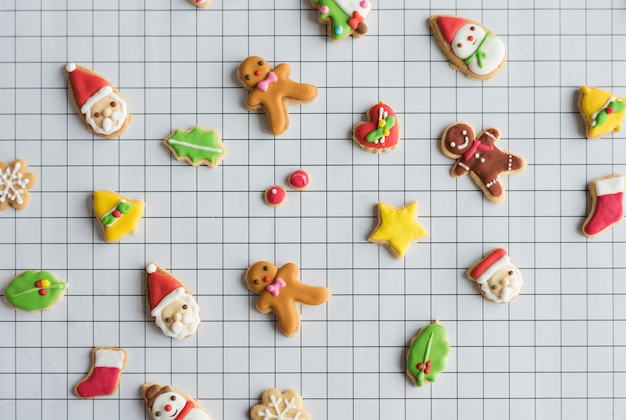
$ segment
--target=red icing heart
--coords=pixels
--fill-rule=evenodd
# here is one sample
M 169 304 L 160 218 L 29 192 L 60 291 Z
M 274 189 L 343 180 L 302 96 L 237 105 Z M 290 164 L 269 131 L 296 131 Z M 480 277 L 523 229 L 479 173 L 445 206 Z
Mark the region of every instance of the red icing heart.
M 361 122 L 354 127 L 353 138 L 364 150 L 376 153 L 383 151 L 388 151 L 396 147 L 399 141 L 399 123 L 397 117 L 391 107 L 383 103 L 379 103 L 370 108 L 367 114 L 368 122 Z M 383 113 L 381 116 L 381 110 L 389 115 L 395 117 L 395 124 L 389 129 L 389 133 L 384 139 L 380 138 L 375 142 L 368 142 L 365 137 L 375 130 L 379 128 L 379 119 L 385 120 Z

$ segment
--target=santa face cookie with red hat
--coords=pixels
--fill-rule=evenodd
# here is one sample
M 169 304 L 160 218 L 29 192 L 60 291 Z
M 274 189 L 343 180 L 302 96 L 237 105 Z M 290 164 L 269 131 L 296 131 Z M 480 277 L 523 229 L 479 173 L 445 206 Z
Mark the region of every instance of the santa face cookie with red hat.
M 506 52 L 504 43 L 493 34 L 489 29 L 475 21 L 455 16 L 443 15 L 435 15 L 430 17 L 429 22 L 433 33 L 445 55 L 449 59 L 451 67 L 464 73 L 468 78 L 478 80 L 486 80 L 496 75 L 504 66 Z
M 83 124 L 95 135 L 105 138 L 112 138 L 121 135 L 125 130 L 131 118 L 126 102 L 116 88 L 107 80 L 100 75 L 84 67 L 69 62 L 66 66 L 66 73 L 69 87 Z
M 466 275 L 469 279 L 475 282 L 479 290 L 484 297 L 493 302 L 498 303 L 508 303 L 517 297 L 523 288 L 523 279 L 520 271 L 511 261 L 505 249 L 498 248 L 491 251 L 482 259 L 473 265 L 467 270 Z
M 208 412 L 201 406 L 197 400 L 191 397 L 182 391 L 168 386 L 164 386 L 151 382 L 142 385 L 142 393 L 146 402 L 147 409 L 152 419 L 157 420 L 165 419 L 182 420 L 210 420 L 211 418 Z
M 151 263 L 146 266 L 146 295 L 151 314 L 156 324 L 167 337 L 182 339 L 194 335 L 200 325 L 201 319 L 199 307 L 193 296 L 179 280 L 158 265 Z

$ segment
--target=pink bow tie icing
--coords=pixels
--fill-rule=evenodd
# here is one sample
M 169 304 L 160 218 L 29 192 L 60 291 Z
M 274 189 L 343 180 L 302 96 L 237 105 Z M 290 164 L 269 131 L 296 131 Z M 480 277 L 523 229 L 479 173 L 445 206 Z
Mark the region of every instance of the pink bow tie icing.
M 256 87 L 260 90 L 264 92 L 267 92 L 271 83 L 276 82 L 278 79 L 275 73 L 271 71 L 270 71 L 264 80 L 261 81 L 257 83 Z
M 492 143 L 491 145 L 483 144 L 478 140 L 474 140 L 474 141 L 470 147 L 470 149 L 464 153 L 463 152 L 463 156 L 464 160 L 469 160 L 474 154 L 477 150 L 486 151 L 490 151 L 494 150 L 494 146 Z
M 269 292 L 274 296 L 278 296 L 279 294 L 279 289 L 285 287 L 286 285 L 285 281 L 281 278 L 277 276 L 274 282 L 274 283 L 267 286 L 266 289 Z

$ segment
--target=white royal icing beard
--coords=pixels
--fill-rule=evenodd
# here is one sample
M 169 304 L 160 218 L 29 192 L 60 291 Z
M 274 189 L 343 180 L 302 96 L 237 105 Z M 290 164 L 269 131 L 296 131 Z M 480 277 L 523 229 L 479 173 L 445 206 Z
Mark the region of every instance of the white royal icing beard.
M 174 322 L 170 328 L 162 318 L 160 313 L 155 315 L 155 322 L 165 335 L 172 338 L 182 339 L 195 333 L 201 321 L 199 314 L 199 307 L 193 297 L 185 293 L 180 299 L 182 299 L 192 308 L 192 313 L 183 315 L 182 322 L 178 321 Z
M 521 278 L 521 274 L 517 268 L 518 267 L 511 266 L 511 270 L 515 271 L 515 277 L 511 279 L 510 283 L 507 287 L 503 287 L 500 292 L 500 296 L 495 295 L 491 290 L 488 281 L 480 285 L 486 297 L 498 303 L 508 303 L 519 294 L 523 285 L 523 281 Z
M 119 130 L 123 125 L 127 116 L 127 107 L 124 100 L 114 93 L 110 93 L 108 97 L 120 104 L 121 111 L 113 112 L 110 117 L 104 119 L 102 123 L 102 127 L 99 127 L 91 116 L 91 110 L 84 114 L 86 120 L 95 132 L 99 134 L 109 135 Z

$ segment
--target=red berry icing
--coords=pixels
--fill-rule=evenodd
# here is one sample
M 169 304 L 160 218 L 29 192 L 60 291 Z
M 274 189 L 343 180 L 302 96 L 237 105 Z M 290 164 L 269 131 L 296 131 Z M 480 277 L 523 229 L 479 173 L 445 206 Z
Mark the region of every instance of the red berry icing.
M 39 293 L 41 296 L 45 296 L 47 294 L 47 290 L 43 288 L 39 290 Z
M 283 203 L 286 197 L 286 193 L 285 189 L 278 185 L 274 185 L 266 189 L 265 194 L 265 199 L 268 204 L 272 206 L 277 206 Z
M 111 214 L 116 218 L 117 218 L 121 217 L 122 214 L 121 213 L 119 210 L 114 210 Z
M 424 364 L 420 362 L 417 366 L 418 371 L 419 370 L 422 370 L 424 368 Z
M 290 174 L 288 180 L 289 186 L 295 189 L 303 189 L 307 188 L 310 182 L 310 178 L 309 173 L 301 169 L 298 169 Z
M 605 111 L 606 111 L 607 114 L 612 114 L 614 110 L 613 107 L 609 106 L 608 106 Z
M 427 361 L 426 363 L 426 367 L 429 367 L 427 368 L 431 367 L 432 363 L 431 361 Z
M 35 287 L 40 288 L 42 287 L 42 282 L 41 280 L 37 280 L 34 285 Z

